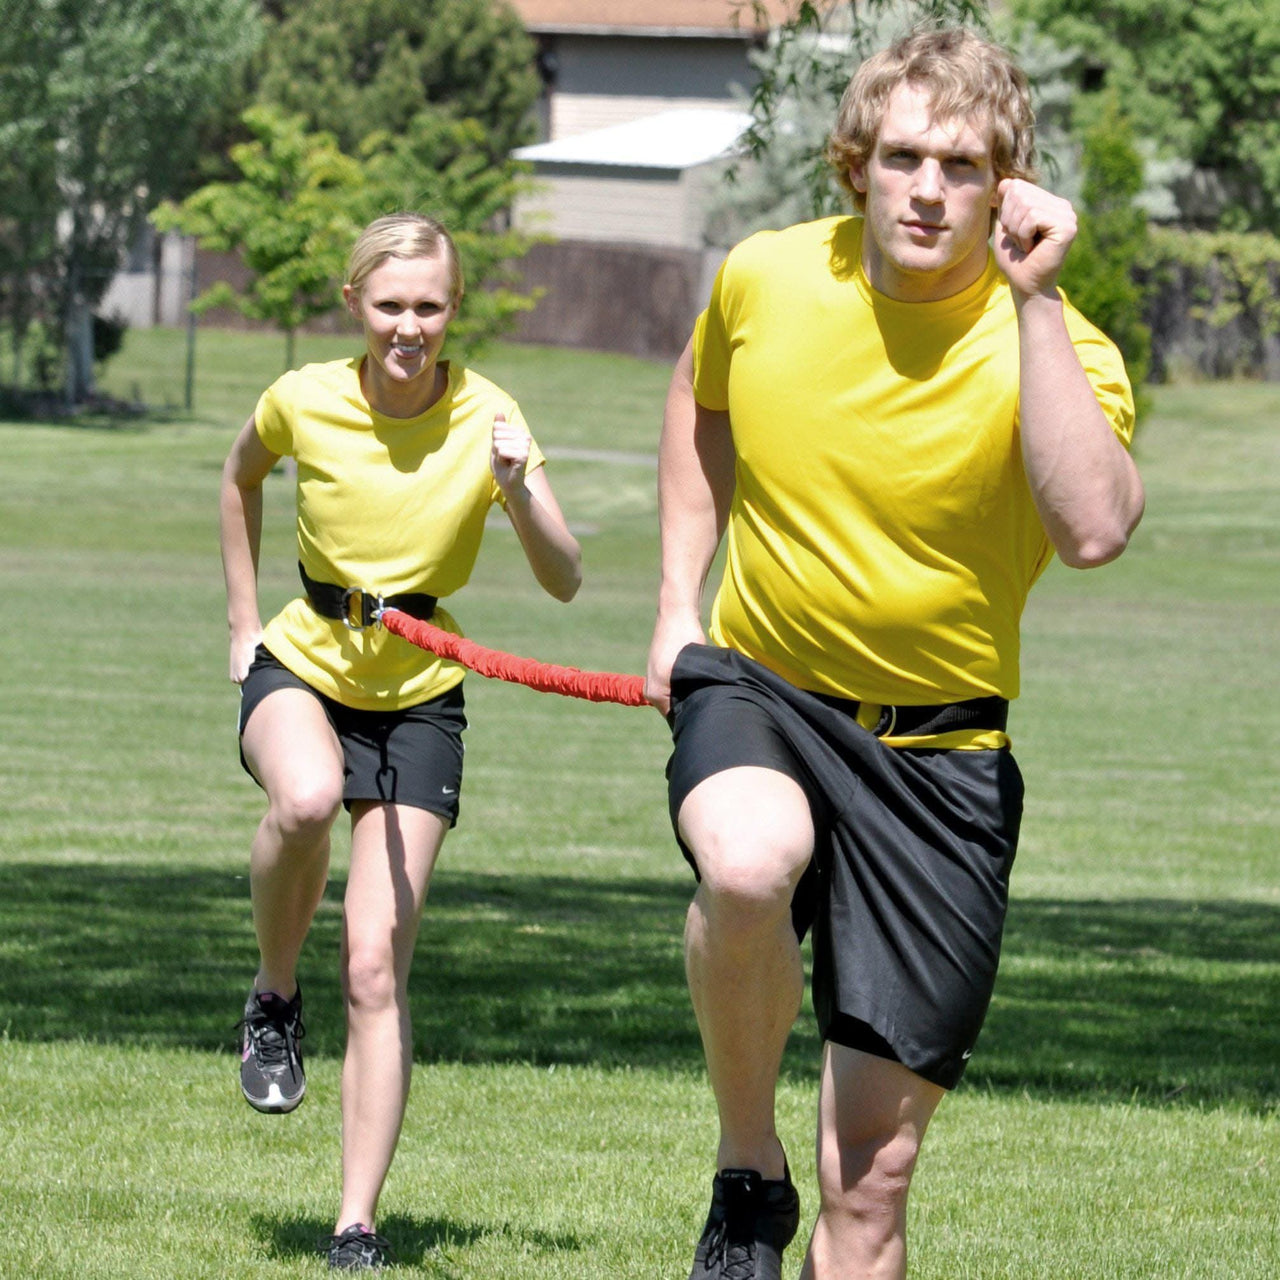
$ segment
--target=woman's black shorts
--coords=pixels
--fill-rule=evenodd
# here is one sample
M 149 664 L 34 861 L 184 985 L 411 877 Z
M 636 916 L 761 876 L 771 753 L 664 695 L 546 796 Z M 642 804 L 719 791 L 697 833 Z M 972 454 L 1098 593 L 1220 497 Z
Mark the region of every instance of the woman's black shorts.
M 259 644 L 254 661 L 241 687 L 239 730 L 241 736 L 254 708 L 270 693 L 280 688 L 296 688 L 309 693 L 320 703 L 341 744 L 344 760 L 344 805 L 363 800 L 384 801 L 432 811 L 444 816 L 452 827 L 457 822 L 463 765 L 463 731 L 467 726 L 461 685 L 425 702 L 400 710 L 378 711 L 352 709 L 318 692 L 276 659 L 265 647 Z M 241 763 L 249 770 L 241 750 Z
M 731 767 L 750 765 L 775 769 L 796 780 L 809 798 L 816 836 L 814 857 L 796 892 L 792 911 L 798 936 L 813 928 L 813 996 L 823 1039 L 896 1060 L 945 1089 L 959 1082 L 978 1036 L 993 990 L 1022 809 L 1023 782 L 1009 750 L 933 750 L 888 748 L 855 721 L 857 704 L 801 691 L 759 664 L 731 650 L 694 644 L 681 652 L 671 675 L 674 751 L 667 771 L 673 824 L 684 800 L 700 781 Z

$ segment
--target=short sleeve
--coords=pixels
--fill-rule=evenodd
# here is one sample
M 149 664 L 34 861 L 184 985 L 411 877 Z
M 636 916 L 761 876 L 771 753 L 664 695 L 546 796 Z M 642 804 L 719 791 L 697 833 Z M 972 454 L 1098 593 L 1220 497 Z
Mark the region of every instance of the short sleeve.
M 1128 448 L 1132 443 L 1135 421 L 1135 409 L 1132 389 L 1122 356 L 1114 342 L 1073 308 L 1067 306 L 1068 328 L 1075 350 L 1102 410 L 1117 437 Z
M 282 456 L 291 456 L 294 452 L 293 414 L 291 410 L 291 403 L 294 397 L 290 394 L 296 374 L 290 371 L 277 380 L 261 396 L 255 410 L 255 422 L 258 435 L 262 443 L 270 452 Z
M 721 267 L 714 282 L 708 306 L 696 319 L 692 340 L 694 397 L 697 403 L 708 409 L 723 410 L 728 408 L 728 387 L 731 346 L 728 323 L 725 311 L 726 276 L 730 268 L 731 257 Z

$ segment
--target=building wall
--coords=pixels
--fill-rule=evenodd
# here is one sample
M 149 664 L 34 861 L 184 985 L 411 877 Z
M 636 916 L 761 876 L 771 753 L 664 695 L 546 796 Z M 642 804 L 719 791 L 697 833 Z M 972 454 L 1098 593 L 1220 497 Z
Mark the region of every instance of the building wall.
M 689 106 L 730 109 L 739 107 L 741 99 L 733 87 L 754 85 L 756 77 L 747 60 L 748 43 L 741 40 L 695 39 L 682 40 L 629 37 L 555 35 L 546 39 L 544 56 L 553 58 L 554 75 L 549 104 L 549 139 L 556 140 L 646 116 L 674 107 Z
M 148 328 L 155 325 L 174 326 L 184 323 L 191 292 L 192 243 L 173 231 L 152 239 L 148 236 L 146 253 L 131 255 L 125 269 L 116 274 L 96 311 L 104 317 L 120 317 L 134 328 Z
M 715 110 L 740 109 L 733 100 L 702 98 L 608 95 L 571 95 L 557 94 L 550 100 L 548 121 L 549 139 L 557 140 L 582 134 L 655 115 L 667 110 L 688 107 Z
M 661 245 L 689 248 L 700 247 L 700 237 L 691 233 L 687 183 L 680 171 L 624 169 L 617 166 L 557 165 L 554 172 L 538 173 L 535 178 L 539 190 L 518 200 L 515 221 L 519 230 L 566 239 Z

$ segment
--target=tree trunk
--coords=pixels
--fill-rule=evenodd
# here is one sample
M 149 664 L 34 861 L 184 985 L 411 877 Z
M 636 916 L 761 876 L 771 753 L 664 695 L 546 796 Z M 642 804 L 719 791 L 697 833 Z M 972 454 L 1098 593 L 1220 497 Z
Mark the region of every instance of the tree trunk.
M 73 255 L 68 272 L 68 285 L 64 340 L 66 408 L 70 410 L 85 402 L 93 392 L 93 346 L 92 317 L 82 288 L 82 270 L 79 262 Z

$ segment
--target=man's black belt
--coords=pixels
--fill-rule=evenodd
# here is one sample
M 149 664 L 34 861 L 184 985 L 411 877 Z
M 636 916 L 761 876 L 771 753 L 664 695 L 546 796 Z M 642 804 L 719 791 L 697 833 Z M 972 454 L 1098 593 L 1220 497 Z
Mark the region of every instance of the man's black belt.
M 961 730 L 1006 730 L 1009 704 L 1006 699 L 996 696 L 988 696 L 949 704 L 882 706 L 878 720 L 872 731 L 875 737 L 920 737 Z
M 429 620 L 436 608 L 437 597 L 424 593 L 406 593 L 385 597 L 371 589 L 359 586 L 343 587 L 314 580 L 306 572 L 300 561 L 298 568 L 308 599 L 317 613 L 324 617 L 344 622 L 352 630 L 361 630 L 376 625 L 382 609 L 394 608 L 422 620 Z
M 920 737 L 961 730 L 1004 731 L 1007 727 L 1009 704 L 1006 699 L 993 695 L 953 703 L 930 705 L 881 705 L 876 725 L 871 730 L 875 737 Z M 817 693 L 821 700 L 856 717 L 861 704 L 856 701 Z

